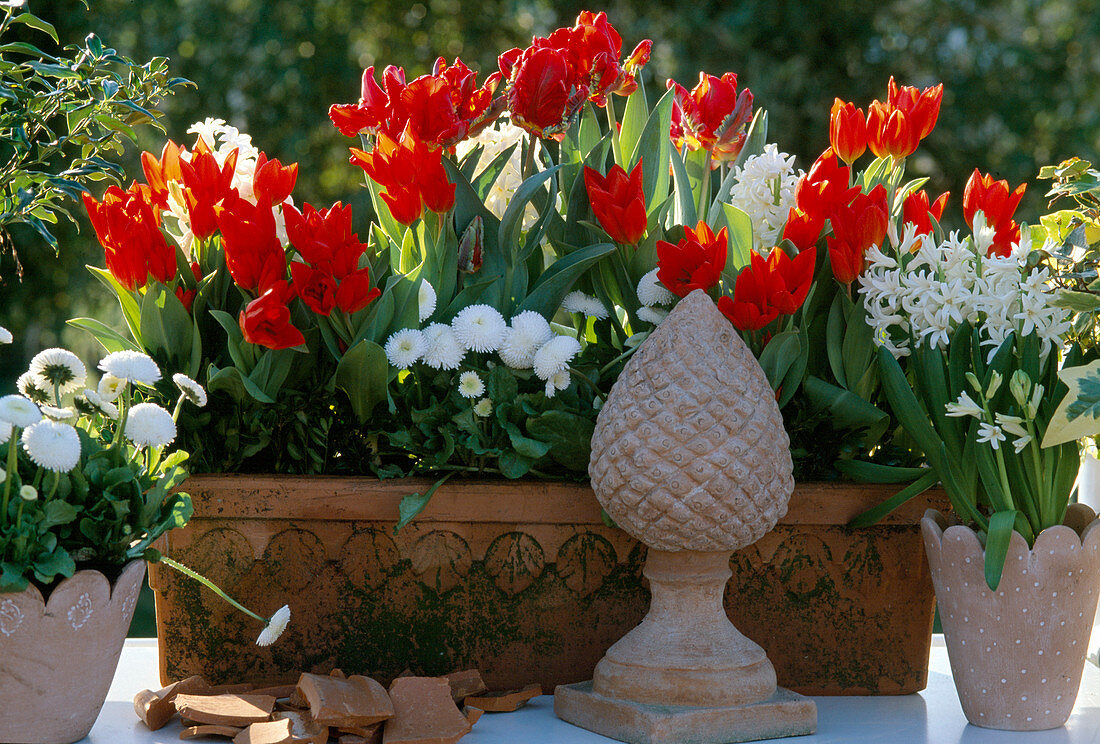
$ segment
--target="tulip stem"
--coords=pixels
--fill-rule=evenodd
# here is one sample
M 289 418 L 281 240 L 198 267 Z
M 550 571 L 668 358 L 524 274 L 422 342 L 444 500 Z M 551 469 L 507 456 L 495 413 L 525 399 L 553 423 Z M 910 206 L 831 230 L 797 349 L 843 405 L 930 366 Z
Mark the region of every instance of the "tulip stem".
M 608 95 L 606 99 L 605 111 L 607 116 L 613 151 L 615 162 L 625 169 L 627 164 L 623 160 L 620 138 L 620 134 L 617 122 L 617 118 L 612 95 Z

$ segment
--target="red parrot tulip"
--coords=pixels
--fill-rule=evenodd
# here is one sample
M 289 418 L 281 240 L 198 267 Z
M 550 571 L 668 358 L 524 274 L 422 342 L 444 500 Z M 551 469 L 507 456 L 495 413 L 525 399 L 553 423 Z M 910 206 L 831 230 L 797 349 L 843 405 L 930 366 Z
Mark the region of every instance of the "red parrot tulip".
M 728 72 L 719 77 L 700 73 L 700 81 L 690 92 L 672 80 L 668 80 L 668 87 L 675 90 L 670 135 L 678 148 L 711 150 L 712 164 L 735 160 L 743 147 L 746 135 L 745 128 L 752 118 L 753 95 L 749 89 L 737 90 L 737 75 Z

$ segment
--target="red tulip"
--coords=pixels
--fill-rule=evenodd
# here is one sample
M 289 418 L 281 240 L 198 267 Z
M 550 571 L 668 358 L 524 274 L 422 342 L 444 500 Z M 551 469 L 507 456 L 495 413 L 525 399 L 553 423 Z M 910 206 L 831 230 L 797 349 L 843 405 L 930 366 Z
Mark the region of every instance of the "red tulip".
M 645 234 L 647 225 L 646 205 L 643 190 L 642 159 L 637 164 L 628 176 L 622 166 L 614 165 L 606 177 L 586 165 L 584 169 L 585 183 L 592 208 L 600 224 L 617 244 L 636 245 Z
M 848 205 L 859 191 L 859 187 L 849 187 L 851 169 L 840 164 L 835 152 L 831 148 L 822 153 L 796 187 L 796 204 L 800 210 L 822 220 L 827 218 L 839 207 Z
M 451 183 L 442 164 L 442 148 L 429 149 L 425 143 L 415 138 L 411 131 L 411 125 L 407 125 L 398 141 L 384 134 L 379 135 L 375 148 L 369 153 L 351 147 L 351 162 L 364 169 L 368 176 L 386 190 L 380 195 L 390 208 L 395 220 L 408 226 L 419 219 L 423 206 L 434 212 L 445 213 L 454 206 L 455 184 Z
M 181 148 L 170 139 L 164 146 L 159 160 L 149 152 L 143 152 L 141 156 L 142 167 L 148 184 L 153 194 L 155 203 L 163 209 L 167 209 L 168 190 L 167 183 L 173 181 L 181 181 L 180 160 Z
M 910 86 L 898 86 L 891 75 L 888 86 L 888 102 L 890 106 L 905 113 L 907 118 L 921 141 L 928 136 L 934 128 L 937 122 L 943 95 L 943 85 L 932 86 L 920 91 Z
M 296 207 L 288 206 L 285 211 L 287 233 L 290 243 L 304 260 L 313 266 L 323 267 L 339 280 L 357 270 L 360 259 L 369 246 L 360 242 L 352 227 L 352 208 L 337 202 L 329 208 L 318 210 L 307 202 L 300 212 Z
M 920 141 L 920 130 L 914 127 L 905 112 L 876 100 L 869 106 L 867 116 L 867 127 L 868 145 L 876 157 L 891 157 L 899 160 L 907 157 L 915 151 Z
M 236 195 L 236 190 L 231 186 L 239 151 L 234 150 L 226 157 L 223 164 L 219 165 L 215 157 L 202 140 L 192 153 L 189 161 L 180 160 L 179 164 L 192 234 L 199 240 L 205 240 L 217 230 L 215 208 L 231 194 Z
M 750 265 L 743 268 L 737 278 L 733 300 L 724 295 L 718 302 L 718 307 L 739 330 L 759 330 L 780 315 L 789 315 L 795 313 L 805 301 L 812 283 L 816 256 L 816 248 L 800 253 L 792 260 L 783 250 L 775 248 L 766 259 L 753 251 Z
M 940 220 L 948 199 L 950 192 L 943 192 L 930 206 L 928 194 L 923 190 L 919 190 L 909 193 L 903 203 L 903 222 L 917 225 L 917 235 L 932 234 L 932 223 L 930 217 Z
M 335 299 L 338 307 L 347 314 L 351 314 L 364 308 L 381 295 L 381 290 L 376 287 L 371 287 L 368 268 L 364 267 L 342 278 L 336 291 Z
M 146 286 L 150 276 L 164 284 L 176 276 L 176 250 L 168 244 L 160 228 L 159 212 L 152 202 L 154 197 L 150 189 L 134 183 L 127 191 L 115 185 L 109 186 L 101 202 L 97 202 L 88 192 L 81 196 L 98 239 L 104 250 L 107 269 L 123 287 L 130 291 Z
M 788 218 L 784 226 L 782 237 L 794 243 L 800 251 L 805 251 L 815 246 L 820 236 L 826 219 L 824 215 L 816 211 L 807 213 L 796 207 L 789 210 Z
M 262 202 L 256 206 L 235 195 L 216 208 L 216 221 L 221 233 L 226 265 L 235 283 L 245 290 L 262 293 L 275 282 L 284 278 L 286 273 L 286 258 L 281 244 L 277 236 L 275 222 L 271 207 Z
M 831 215 L 833 234 L 827 240 L 830 261 L 835 278 L 842 283 L 849 284 L 862 273 L 865 252 L 872 245 L 881 245 L 886 237 L 889 216 L 886 189 L 880 184 L 868 194 L 857 194 L 850 205 L 839 208 Z
M 723 227 L 717 236 L 704 221 L 700 221 L 694 230 L 685 227 L 685 237 L 675 244 L 660 240 L 656 244 L 658 259 L 658 279 L 674 294 L 684 297 L 695 289 L 709 290 L 718 284 L 727 259 L 728 245 L 727 229 Z
M 305 343 L 303 333 L 290 323 L 290 311 L 287 304 L 293 296 L 293 292 L 285 281 L 280 281 L 268 289 L 256 299 L 251 301 L 239 314 L 238 322 L 245 341 L 272 349 L 281 349 L 295 347 Z
M 982 211 L 988 225 L 997 229 L 1011 222 L 1015 211 L 1026 190 L 1026 184 L 1021 184 L 1010 193 L 1007 180 L 994 181 L 991 175 L 983 175 L 976 168 L 965 186 L 963 198 L 963 215 L 968 226 L 973 227 L 973 220 L 977 211 Z
M 737 74 L 727 72 L 720 77 L 700 73 L 700 81 L 690 92 L 670 79 L 667 86 L 675 90 L 670 134 L 677 148 L 702 149 L 710 151 L 713 164 L 736 159 L 745 143 L 745 128 L 752 118 L 753 93 L 746 88 L 737 93 Z
M 850 165 L 862 155 L 867 148 L 867 124 L 862 110 L 855 107 L 853 103 L 846 103 L 836 98 L 832 107 L 830 115 L 830 140 L 832 149 L 846 164 Z
M 253 191 L 259 202 L 274 206 L 283 202 L 289 197 L 295 185 L 298 172 L 298 164 L 294 163 L 284 167 L 278 159 L 268 160 L 264 152 L 259 152 L 254 172 L 253 185 Z
M 550 47 L 530 47 L 515 61 L 508 98 L 508 106 L 513 123 L 539 137 L 560 139 L 572 118 L 578 111 L 588 97 L 588 89 L 586 85 L 577 86 L 571 73 L 566 53 Z
M 335 297 L 337 285 L 335 277 L 328 271 L 322 268 L 315 268 L 301 262 L 295 261 L 290 264 L 290 270 L 295 292 L 312 311 L 320 315 L 329 316 L 336 305 Z

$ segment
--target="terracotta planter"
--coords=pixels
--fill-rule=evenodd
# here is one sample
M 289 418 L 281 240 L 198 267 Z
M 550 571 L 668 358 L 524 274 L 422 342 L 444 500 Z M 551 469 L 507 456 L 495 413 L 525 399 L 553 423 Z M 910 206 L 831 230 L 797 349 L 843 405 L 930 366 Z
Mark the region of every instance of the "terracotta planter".
M 94 725 L 111 685 L 144 576 L 144 561 L 129 562 L 113 586 L 101 572 L 84 570 L 60 582 L 44 603 L 41 593 L 33 586 L 19 593 L 0 594 L 0 741 L 9 744 L 69 744 L 85 737 Z
M 448 482 L 415 521 L 395 535 L 393 528 L 401 496 L 430 485 L 427 481 L 249 476 L 196 476 L 185 484 L 196 510 L 190 525 L 167 535 L 161 546 L 263 614 L 289 601 L 294 617 L 285 636 L 267 650 L 253 645 L 258 628 L 197 584 L 153 565 L 162 679 L 173 680 L 200 673 L 213 681 L 289 681 L 305 670 L 325 672 L 334 666 L 387 679 L 407 669 L 433 675 L 476 665 L 492 688 L 514 688 L 536 680 L 546 688 L 588 679 L 607 648 L 643 618 L 649 595 L 641 574 L 646 549 L 621 531 L 603 524 L 595 497 L 586 485 L 538 482 Z M 797 487 L 787 514 L 773 532 L 733 557 L 725 605 L 735 625 L 765 649 L 783 686 L 811 694 L 902 694 L 924 689 L 935 602 L 919 535 L 919 517 L 929 505 L 946 505 L 941 495 L 917 499 L 873 529 L 848 530 L 844 523 L 895 491 L 892 487 L 809 485 Z
M 991 591 L 984 580 L 984 550 L 974 530 L 957 524 L 950 526 L 941 513 L 930 510 L 921 523 L 956 688 L 966 717 L 972 724 L 990 728 L 1023 731 L 1057 728 L 1067 721 L 1077 696 L 1086 656 L 1086 649 L 1100 592 L 1100 521 L 1087 505 L 1071 505 L 1064 525 L 1043 530 L 1030 551 L 1023 537 L 1013 532 L 1004 571 L 997 590 Z

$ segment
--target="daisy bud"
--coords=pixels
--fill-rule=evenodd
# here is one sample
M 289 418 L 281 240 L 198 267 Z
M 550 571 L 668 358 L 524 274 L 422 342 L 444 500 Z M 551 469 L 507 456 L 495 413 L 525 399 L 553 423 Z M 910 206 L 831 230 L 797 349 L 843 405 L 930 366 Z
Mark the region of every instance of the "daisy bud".
M 23 485 L 20 490 L 20 496 L 24 501 L 31 502 L 38 500 L 38 491 L 31 485 Z

